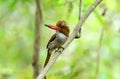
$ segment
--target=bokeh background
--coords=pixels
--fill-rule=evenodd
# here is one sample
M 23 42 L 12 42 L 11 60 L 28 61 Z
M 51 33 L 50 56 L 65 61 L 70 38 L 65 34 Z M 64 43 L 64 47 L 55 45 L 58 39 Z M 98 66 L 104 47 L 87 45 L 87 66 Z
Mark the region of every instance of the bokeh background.
M 119 4 L 120 6 L 120 0 L 104 0 L 101 5 L 98 6 L 92 13 L 85 22 L 82 27 L 81 36 L 81 38 L 79 39 L 74 40 L 67 48 L 58 59 L 55 64 L 46 76 L 50 79 L 95 79 L 96 75 L 98 76 L 98 79 L 120 79 L 120 9 Z M 33 69 L 31 63 L 32 65 L 33 53 L 34 36 L 35 22 L 35 0 L 0 0 L 0 79 L 33 79 Z M 46 45 L 49 39 L 52 35 L 54 32 L 44 26 L 44 23 L 53 24 L 57 24 L 55 23 L 59 20 L 66 20 L 70 28 L 71 32 L 72 32 L 74 28 L 78 21 L 79 5 L 79 0 L 41 0 L 41 8 L 43 19 L 43 23 L 41 27 L 41 34 L 40 53 L 40 63 L 43 67 L 43 65 L 46 55 Z M 89 7 L 95 0 L 83 0 L 82 11 L 82 15 L 84 14 Z M 107 10 L 104 15 L 102 15 L 104 11 L 105 8 Z M 99 67 L 99 71 L 95 71 L 98 69 Z

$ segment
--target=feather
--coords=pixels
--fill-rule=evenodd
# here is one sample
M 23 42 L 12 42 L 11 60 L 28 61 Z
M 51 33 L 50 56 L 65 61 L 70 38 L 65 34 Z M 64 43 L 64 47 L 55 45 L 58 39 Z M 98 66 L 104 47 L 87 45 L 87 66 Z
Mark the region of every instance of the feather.
M 51 42 L 56 38 L 56 34 L 54 34 L 50 39 L 47 44 L 47 48 L 46 46 L 47 49 L 50 43 Z

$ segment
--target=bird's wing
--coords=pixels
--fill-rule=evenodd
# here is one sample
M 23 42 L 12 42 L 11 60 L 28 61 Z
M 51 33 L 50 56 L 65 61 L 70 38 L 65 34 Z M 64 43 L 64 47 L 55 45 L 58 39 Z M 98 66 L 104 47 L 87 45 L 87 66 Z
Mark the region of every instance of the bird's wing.
M 49 43 L 53 41 L 56 37 L 56 34 L 54 34 L 50 39 L 47 44 L 47 47 L 45 48 L 48 48 Z

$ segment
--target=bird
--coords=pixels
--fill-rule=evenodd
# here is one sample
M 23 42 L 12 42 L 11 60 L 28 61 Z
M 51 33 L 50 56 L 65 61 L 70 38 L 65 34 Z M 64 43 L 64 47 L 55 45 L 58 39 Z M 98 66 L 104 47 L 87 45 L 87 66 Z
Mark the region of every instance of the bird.
M 69 36 L 69 33 L 70 31 L 66 21 L 62 20 L 60 20 L 55 24 L 57 25 L 46 24 L 44 25 L 51 29 L 55 30 L 56 31 L 52 36 L 48 42 L 46 47 L 47 49 L 47 56 L 45 61 L 44 66 L 45 67 L 49 61 L 50 58 L 53 51 L 58 49 L 61 48 L 61 47 L 65 42 Z M 46 78 L 47 77 L 43 78 L 46 79 Z

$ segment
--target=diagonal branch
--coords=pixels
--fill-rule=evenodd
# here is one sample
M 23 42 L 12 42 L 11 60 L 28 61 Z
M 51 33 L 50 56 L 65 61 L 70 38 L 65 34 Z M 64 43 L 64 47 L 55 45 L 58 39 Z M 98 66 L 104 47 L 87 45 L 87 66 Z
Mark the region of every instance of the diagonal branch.
M 81 17 L 80 21 L 79 21 L 74 30 L 68 39 L 62 47 L 65 48 L 71 43 L 76 35 L 79 31 L 83 24 L 87 18 L 91 13 L 97 6 L 98 4 L 99 6 L 99 3 L 103 0 L 96 0 L 90 7 L 83 16 L 84 17 Z
M 65 44 L 62 46 L 62 48 L 60 48 L 58 51 L 56 51 L 51 59 L 47 65 L 46 66 L 41 73 L 39 74 L 39 76 L 37 77 L 37 79 L 43 79 L 45 75 L 47 74 L 47 72 L 49 71 L 61 53 L 62 53 L 65 48 L 68 46 L 74 39 L 77 33 L 78 33 L 82 25 L 84 23 L 88 16 L 91 14 L 91 12 L 93 11 L 102 0 L 97 0 L 92 4 L 91 7 L 86 11 L 86 13 L 83 15 L 83 17 L 81 17 L 81 19 L 79 21 L 74 30 L 66 42 L 65 42 Z M 64 49 L 63 49 L 64 48 Z

